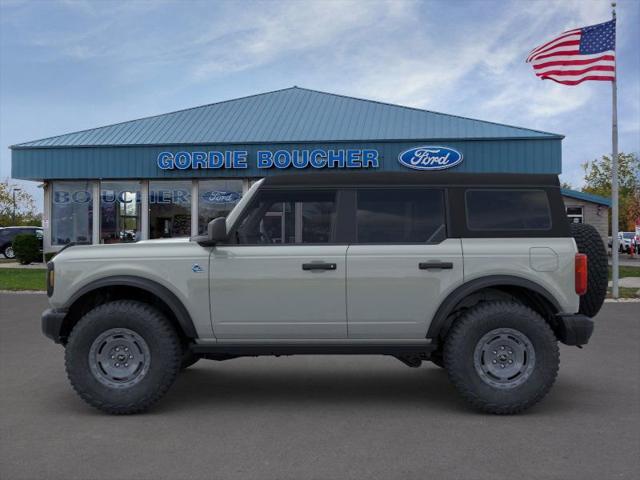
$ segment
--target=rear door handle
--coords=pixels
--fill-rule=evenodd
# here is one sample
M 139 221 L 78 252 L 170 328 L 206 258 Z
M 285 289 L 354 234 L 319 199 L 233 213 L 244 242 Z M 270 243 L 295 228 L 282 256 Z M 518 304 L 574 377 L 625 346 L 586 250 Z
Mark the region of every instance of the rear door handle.
M 302 269 L 306 271 L 323 270 L 337 270 L 337 264 L 335 263 L 313 262 L 311 263 L 306 263 L 302 264 Z
M 419 270 L 441 269 L 452 269 L 453 267 L 453 263 L 451 262 L 447 262 L 434 261 L 430 262 L 420 262 L 419 265 Z

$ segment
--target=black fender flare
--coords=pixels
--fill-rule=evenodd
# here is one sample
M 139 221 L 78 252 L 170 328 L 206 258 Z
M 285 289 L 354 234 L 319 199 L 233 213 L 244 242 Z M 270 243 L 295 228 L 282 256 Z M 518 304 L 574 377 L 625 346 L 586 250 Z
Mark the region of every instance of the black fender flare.
M 193 322 L 189 313 L 183 304 L 174 293 L 164 286 L 152 280 L 141 277 L 123 275 L 102 278 L 91 282 L 81 288 L 71 296 L 65 305 L 64 309 L 69 309 L 78 300 L 85 295 L 91 292 L 105 287 L 114 286 L 134 287 L 145 291 L 157 297 L 164 303 L 165 303 L 174 315 L 184 334 L 189 338 L 197 338 L 197 334 Z
M 440 305 L 433 318 L 427 333 L 427 338 L 437 339 L 443 331 L 448 331 L 451 323 L 450 315 L 456 306 L 466 297 L 480 290 L 491 287 L 505 286 L 525 288 L 538 294 L 548 301 L 555 310 L 555 314 L 560 311 L 560 307 L 557 301 L 550 292 L 535 282 L 520 277 L 508 275 L 492 275 L 472 280 L 463 284 L 450 293 Z

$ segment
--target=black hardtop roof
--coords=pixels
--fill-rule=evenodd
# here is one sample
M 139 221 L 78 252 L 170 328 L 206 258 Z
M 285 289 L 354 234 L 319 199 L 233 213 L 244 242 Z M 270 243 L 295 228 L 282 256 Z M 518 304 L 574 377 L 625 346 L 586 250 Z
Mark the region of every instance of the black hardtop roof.
M 536 186 L 559 187 L 559 180 L 557 175 L 549 174 L 514 174 L 492 173 L 480 174 L 472 173 L 418 172 L 371 172 L 324 173 L 306 173 L 275 175 L 266 177 L 262 187 L 301 186 L 348 186 L 371 185 L 414 185 L 418 186 L 429 185 L 451 186 L 455 185 L 464 186 L 498 186 L 502 187 L 515 186 Z

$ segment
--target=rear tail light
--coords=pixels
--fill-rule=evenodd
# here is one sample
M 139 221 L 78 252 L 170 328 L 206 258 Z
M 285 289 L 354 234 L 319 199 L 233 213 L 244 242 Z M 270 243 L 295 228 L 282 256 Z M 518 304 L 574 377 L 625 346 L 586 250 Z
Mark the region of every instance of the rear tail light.
M 587 291 L 587 282 L 588 278 L 587 271 L 587 255 L 579 253 L 575 255 L 575 292 L 579 295 L 584 295 Z

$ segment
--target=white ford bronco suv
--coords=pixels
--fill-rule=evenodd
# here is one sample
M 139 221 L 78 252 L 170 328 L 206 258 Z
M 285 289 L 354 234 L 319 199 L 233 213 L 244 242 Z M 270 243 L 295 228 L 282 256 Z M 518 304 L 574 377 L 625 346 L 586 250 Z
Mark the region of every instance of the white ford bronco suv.
M 207 235 L 194 238 L 142 241 L 132 244 L 65 247 L 48 265 L 48 293 L 52 308 L 42 314 L 43 333 L 65 347 L 66 369 L 72 386 L 86 402 L 108 413 L 121 414 L 141 412 L 160 399 L 182 370 L 200 359 L 223 360 L 246 356 L 307 354 L 380 354 L 393 356 L 412 368 L 428 360 L 446 369 L 453 385 L 472 406 L 486 412 L 505 414 L 521 412 L 542 399 L 554 383 L 559 365 L 558 342 L 580 346 L 588 342 L 607 288 L 607 260 L 604 246 L 596 230 L 587 225 L 569 225 L 556 176 L 551 175 L 412 173 L 332 173 L 271 176 L 254 184 L 228 216 L 209 222 Z

